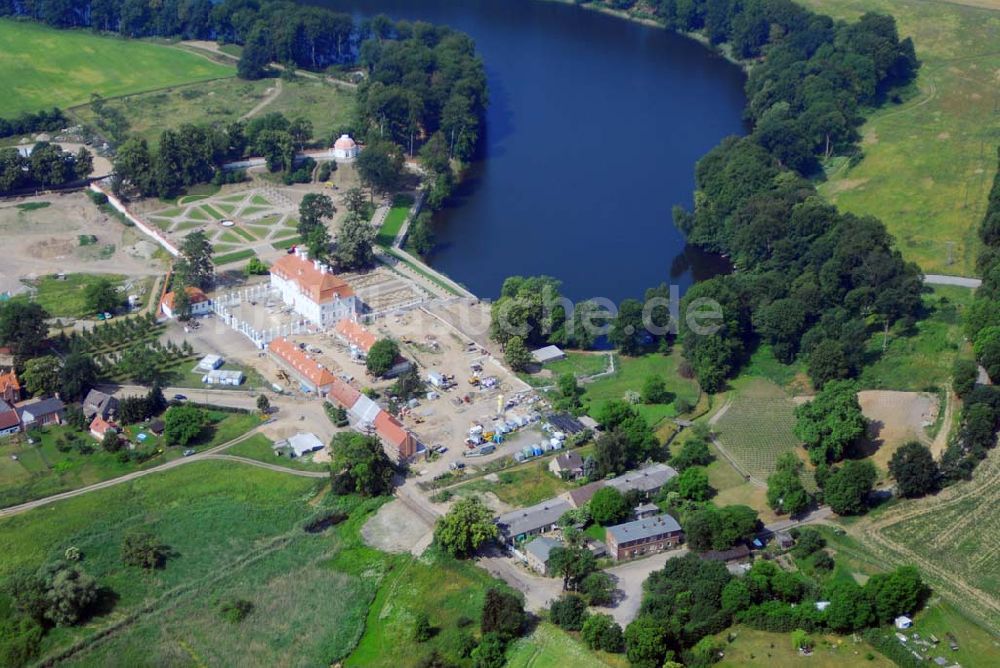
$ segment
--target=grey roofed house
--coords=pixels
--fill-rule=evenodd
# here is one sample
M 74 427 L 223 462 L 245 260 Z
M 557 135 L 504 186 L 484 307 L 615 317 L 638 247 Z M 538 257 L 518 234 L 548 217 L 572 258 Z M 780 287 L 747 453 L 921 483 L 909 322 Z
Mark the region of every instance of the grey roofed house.
M 561 349 L 554 345 L 550 345 L 534 350 L 531 354 L 535 361 L 541 364 L 545 364 L 549 362 L 561 360 L 566 358 L 566 354 Z
M 606 485 L 606 481 L 602 481 L 593 482 L 573 489 L 568 490 L 561 496 L 574 508 L 579 508 L 586 504 L 594 495 L 600 489 Z
M 635 514 L 638 519 L 643 519 L 660 513 L 659 507 L 652 503 L 644 503 L 646 504 L 641 504 L 634 509 Z
M 667 482 L 677 475 L 677 471 L 670 466 L 660 463 L 656 463 L 636 471 L 627 473 L 607 481 L 608 485 L 616 488 L 623 494 L 631 489 L 635 489 L 645 493 L 654 493 L 664 486 Z
M 118 399 L 110 395 L 92 388 L 88 393 L 83 401 L 82 408 L 84 415 L 89 419 L 93 419 L 95 415 L 99 415 L 104 419 L 108 419 L 111 414 L 118 411 L 119 404 Z
M 669 533 L 680 532 L 681 528 L 677 521 L 668 514 L 662 514 L 655 517 L 643 519 L 609 527 L 607 531 L 614 539 L 615 543 L 619 544 L 639 540 L 643 540 Z
M 504 514 L 498 517 L 497 524 L 505 539 L 509 541 L 530 535 L 541 533 L 555 526 L 560 517 L 573 508 L 568 502 L 560 498 L 553 498 L 529 507 L 515 510 Z
M 545 571 L 550 554 L 552 550 L 557 547 L 563 547 L 563 543 L 560 539 L 548 538 L 543 536 L 539 536 L 525 545 L 524 550 L 527 554 L 530 561 L 534 561 L 533 566 L 538 570 Z
M 21 421 L 25 428 L 36 423 L 40 423 L 44 424 L 50 422 L 50 416 L 54 416 L 61 421 L 65 408 L 65 404 L 60 400 L 56 398 L 48 398 L 30 403 L 23 404 L 16 409 Z
M 549 469 L 558 475 L 564 472 L 574 476 L 578 476 L 583 474 L 583 459 L 575 452 L 569 452 L 561 453 L 550 462 Z

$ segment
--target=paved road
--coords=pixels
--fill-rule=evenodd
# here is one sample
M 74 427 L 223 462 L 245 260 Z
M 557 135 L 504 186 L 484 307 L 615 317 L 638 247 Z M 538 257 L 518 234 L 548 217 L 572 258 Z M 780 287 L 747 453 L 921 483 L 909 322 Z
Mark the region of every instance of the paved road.
M 980 287 L 982 283 L 981 279 L 975 278 L 942 275 L 928 274 L 924 278 L 924 282 L 928 284 L 939 285 L 949 285 L 976 289 Z
M 655 571 L 662 569 L 668 560 L 686 555 L 689 551 L 685 546 L 677 549 L 655 554 L 649 557 L 628 562 L 610 568 L 606 571 L 617 580 L 617 588 L 621 593 L 621 598 L 617 599 L 615 607 L 611 609 L 610 613 L 623 628 L 637 616 L 640 608 L 643 592 L 642 586 L 646 579 Z
M 203 452 L 187 457 L 183 457 L 151 468 L 133 472 L 122 476 L 90 485 L 77 489 L 28 502 L 18 505 L 0 509 L 0 518 L 16 515 L 38 507 L 128 482 L 149 475 L 161 472 L 194 462 L 207 460 L 217 453 L 249 438 L 261 428 L 258 427 L 232 440 L 209 449 Z

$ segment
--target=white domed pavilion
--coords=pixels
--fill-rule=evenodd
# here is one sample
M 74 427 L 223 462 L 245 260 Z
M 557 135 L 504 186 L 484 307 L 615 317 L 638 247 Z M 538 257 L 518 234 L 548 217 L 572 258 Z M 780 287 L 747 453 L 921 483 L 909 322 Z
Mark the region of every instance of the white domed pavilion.
M 347 134 L 343 134 L 334 143 L 332 151 L 333 158 L 336 160 L 351 160 L 357 157 L 359 152 L 359 148 L 356 142 Z

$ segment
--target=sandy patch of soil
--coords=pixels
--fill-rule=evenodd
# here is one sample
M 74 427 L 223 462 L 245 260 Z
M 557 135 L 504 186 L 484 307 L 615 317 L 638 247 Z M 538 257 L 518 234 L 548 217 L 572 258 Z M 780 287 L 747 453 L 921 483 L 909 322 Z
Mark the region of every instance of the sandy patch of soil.
M 864 454 L 871 455 L 873 462 L 883 468 L 887 468 L 888 463 L 896 449 L 904 443 L 915 440 L 929 445 L 931 441 L 925 430 L 934 423 L 940 409 L 938 396 L 926 393 L 870 390 L 859 392 L 858 396 L 862 411 L 869 421 L 869 426 L 866 441 L 863 445 Z
M 426 541 L 427 536 L 430 532 L 424 522 L 400 500 L 396 499 L 382 506 L 375 515 L 370 518 L 362 528 L 361 533 L 366 544 L 378 550 L 393 553 L 403 553 L 412 551 L 416 546 Z

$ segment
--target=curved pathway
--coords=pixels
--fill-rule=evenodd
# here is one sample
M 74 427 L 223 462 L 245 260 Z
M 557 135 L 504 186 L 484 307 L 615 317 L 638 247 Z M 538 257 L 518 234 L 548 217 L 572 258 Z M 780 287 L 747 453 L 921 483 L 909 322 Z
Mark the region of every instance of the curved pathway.
M 34 500 L 21 504 L 0 509 L 0 518 L 16 515 L 49 504 L 132 481 L 145 476 L 179 467 L 194 462 L 212 460 L 221 460 L 239 462 L 273 471 L 295 475 L 302 477 L 321 478 L 328 477 L 328 473 L 287 468 L 243 457 L 219 454 L 224 450 L 248 439 L 259 431 L 261 427 L 256 427 L 241 436 L 197 454 L 187 457 L 182 457 L 151 468 L 133 472 L 119 477 L 103 481 L 77 489 Z

